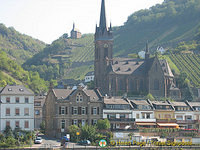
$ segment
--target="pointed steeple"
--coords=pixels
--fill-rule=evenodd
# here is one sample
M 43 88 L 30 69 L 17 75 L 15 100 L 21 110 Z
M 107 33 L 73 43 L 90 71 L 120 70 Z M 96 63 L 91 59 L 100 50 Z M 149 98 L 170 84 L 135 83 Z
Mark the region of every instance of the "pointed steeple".
M 102 0 L 101 7 L 100 21 L 99 27 L 103 29 L 107 29 L 106 15 L 105 6 L 105 0 Z
M 73 21 L 73 31 L 75 28 L 75 23 Z
M 148 42 L 147 40 L 146 44 L 145 57 L 145 59 L 149 59 L 150 55 L 149 50 Z
M 112 25 L 110 21 L 110 26 L 109 30 L 112 31 Z

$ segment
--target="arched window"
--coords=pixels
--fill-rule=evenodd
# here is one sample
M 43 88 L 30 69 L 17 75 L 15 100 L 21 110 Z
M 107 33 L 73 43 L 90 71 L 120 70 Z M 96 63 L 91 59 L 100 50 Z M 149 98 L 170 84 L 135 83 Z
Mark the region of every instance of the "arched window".
M 76 101 L 78 102 L 82 102 L 83 100 L 83 95 L 82 97 L 81 93 L 77 93 L 79 94 L 76 96 Z
M 156 79 L 154 81 L 154 90 L 159 90 L 159 81 L 160 80 Z
M 108 57 L 108 48 L 104 48 L 104 58 Z

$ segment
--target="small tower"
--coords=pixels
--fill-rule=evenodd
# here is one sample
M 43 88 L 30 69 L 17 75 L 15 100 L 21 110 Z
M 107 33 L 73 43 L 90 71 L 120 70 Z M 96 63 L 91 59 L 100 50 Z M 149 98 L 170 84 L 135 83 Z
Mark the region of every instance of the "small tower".
M 82 34 L 81 33 L 78 29 L 75 28 L 75 23 L 73 23 L 73 29 L 71 31 L 71 37 L 72 39 L 76 39 L 81 38 Z
M 96 87 L 102 90 L 103 93 L 104 93 L 103 91 L 108 91 L 108 87 L 107 87 L 106 83 L 108 83 L 107 74 L 107 69 L 110 63 L 111 65 L 112 63 L 112 56 L 113 42 L 112 27 L 110 23 L 110 28 L 108 28 L 107 24 L 105 6 L 105 0 L 102 0 L 101 5 L 101 10 L 100 17 L 99 28 L 96 24 L 95 41 L 95 60 L 94 65 L 95 69 L 95 87 Z M 108 94 L 107 92 L 106 94 Z
M 150 56 L 149 47 L 148 46 L 148 42 L 147 40 L 146 45 L 145 56 L 145 60 L 148 60 Z

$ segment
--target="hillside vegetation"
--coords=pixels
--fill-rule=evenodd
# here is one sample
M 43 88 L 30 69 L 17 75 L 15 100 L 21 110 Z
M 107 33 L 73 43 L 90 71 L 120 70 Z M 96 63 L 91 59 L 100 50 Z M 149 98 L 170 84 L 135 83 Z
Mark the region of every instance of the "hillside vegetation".
M 26 71 L 19 65 L 14 61 L 10 59 L 4 51 L 0 50 L 0 87 L 3 87 L 8 84 L 23 84 L 27 87 L 34 91 L 35 93 L 46 92 L 47 90 L 48 84 L 42 79 L 40 77 L 38 73 L 30 71 L 31 72 Z
M 1 24 L 0 25 L 0 49 L 6 52 L 10 58 L 11 58 L 16 61 L 17 61 L 18 64 L 22 64 L 23 63 L 28 59 L 30 58 L 35 54 L 39 52 L 45 47 L 45 43 L 44 43 L 29 36 L 22 34 L 18 32 L 12 27 L 7 28 L 5 25 Z
M 166 49 L 173 47 L 176 47 L 177 44 L 182 41 L 187 41 L 192 39 L 200 27 L 200 0 L 165 0 L 162 4 L 158 4 L 148 9 L 138 11 L 129 16 L 127 21 L 124 26 L 119 27 L 114 30 L 115 39 L 114 49 L 116 55 L 125 55 L 143 50 L 145 48 L 145 44 L 148 39 L 151 51 L 155 51 L 158 46 L 162 46 Z

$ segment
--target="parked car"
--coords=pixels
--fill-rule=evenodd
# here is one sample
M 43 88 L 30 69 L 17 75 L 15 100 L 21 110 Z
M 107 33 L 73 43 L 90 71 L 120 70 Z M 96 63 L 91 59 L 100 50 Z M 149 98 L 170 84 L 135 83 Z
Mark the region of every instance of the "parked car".
M 81 145 L 90 145 L 92 143 L 88 140 L 81 140 L 83 141 L 79 141 L 78 144 Z
M 42 142 L 42 138 L 40 137 L 36 137 L 35 141 L 33 142 L 36 144 L 41 144 Z

